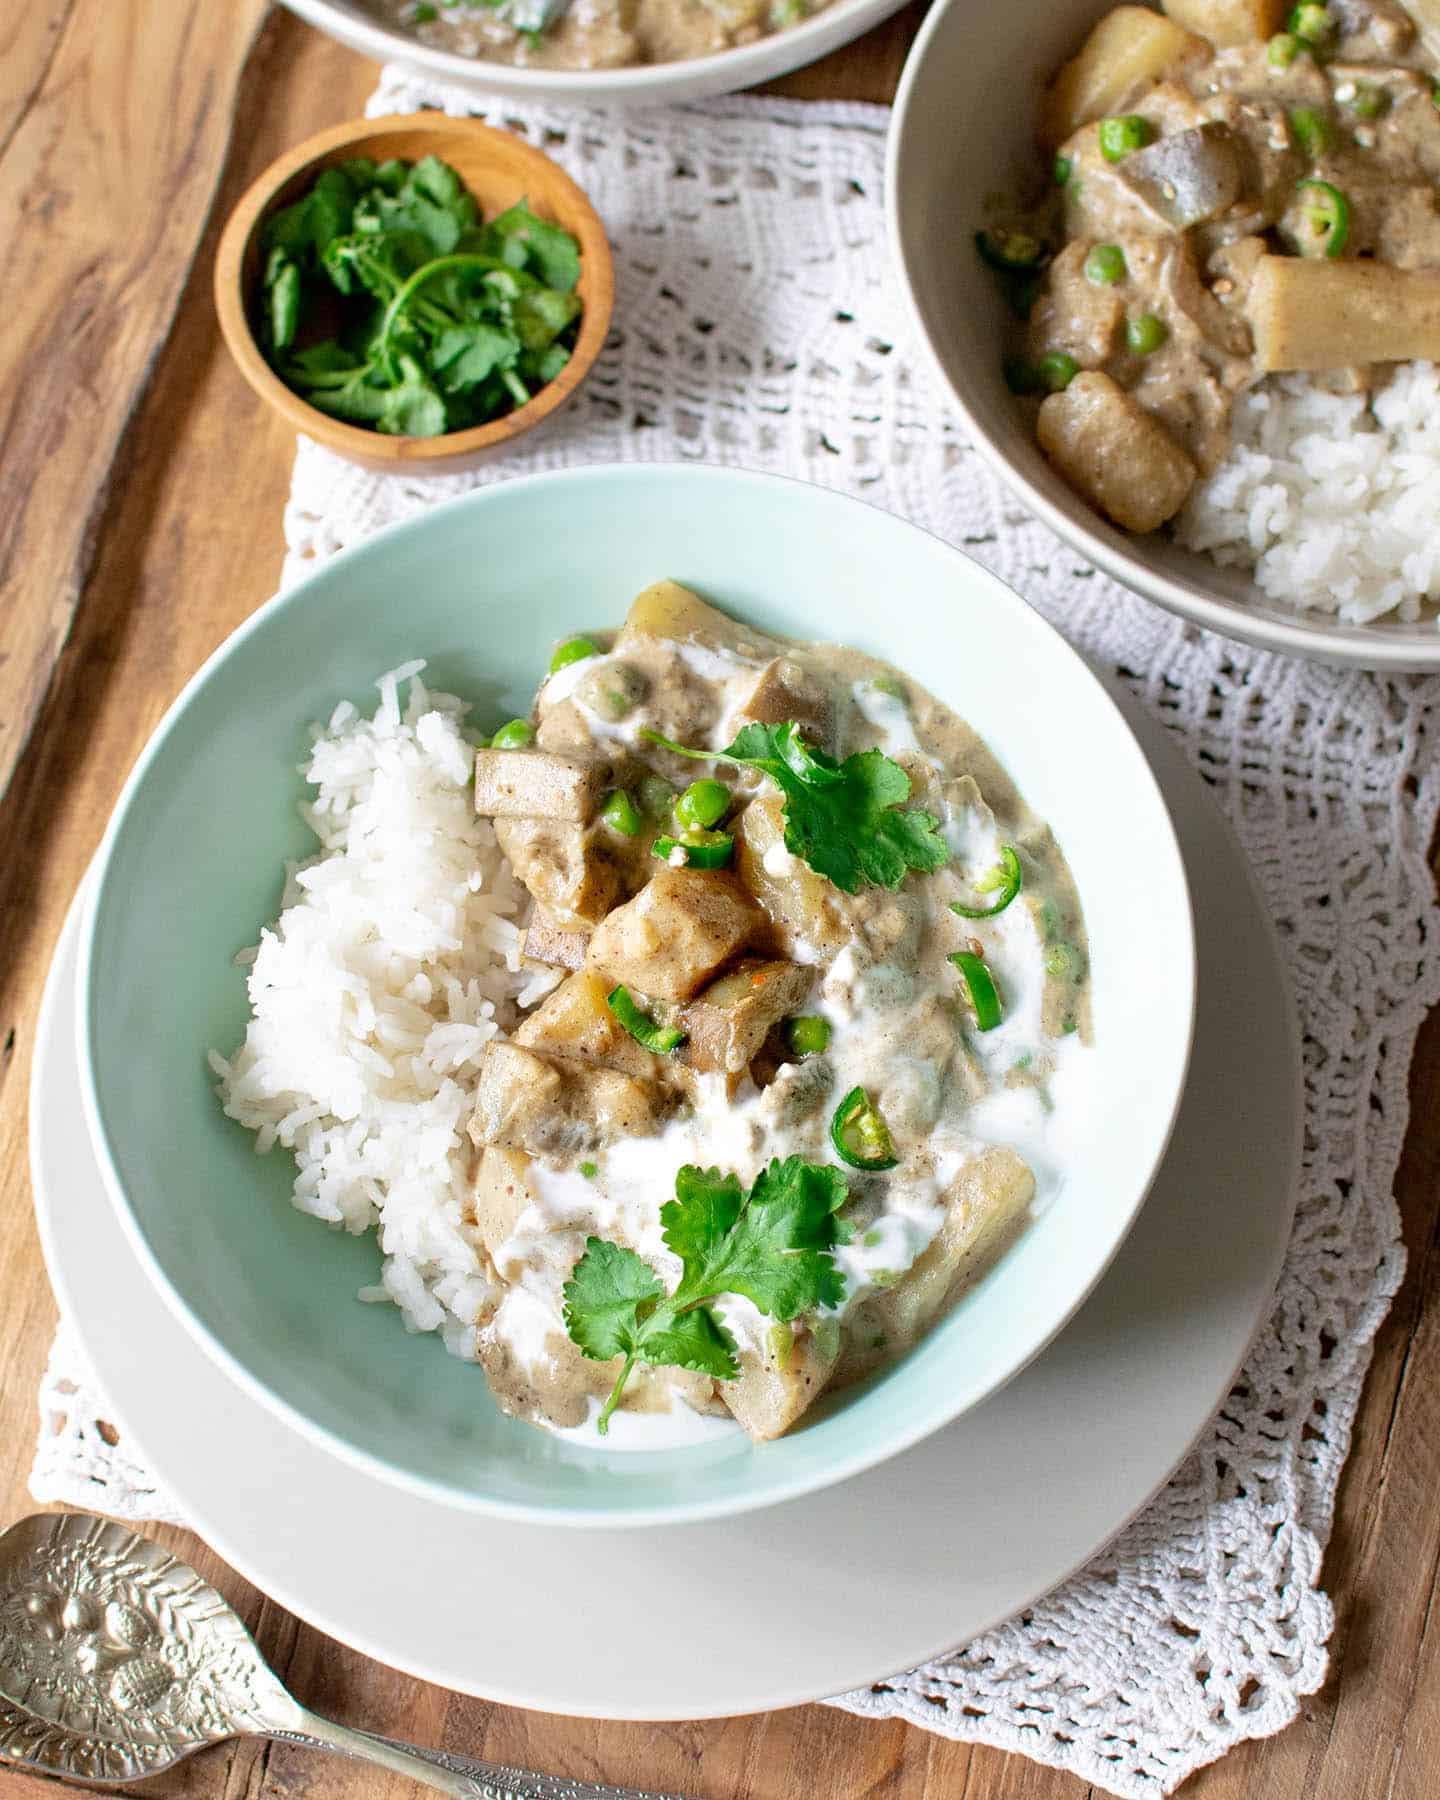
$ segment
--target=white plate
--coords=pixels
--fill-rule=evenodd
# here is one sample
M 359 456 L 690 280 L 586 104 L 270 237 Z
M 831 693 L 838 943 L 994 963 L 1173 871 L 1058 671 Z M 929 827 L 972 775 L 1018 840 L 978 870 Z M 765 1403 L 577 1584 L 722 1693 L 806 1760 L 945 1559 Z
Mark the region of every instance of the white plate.
M 314 1626 L 385 1662 L 451 1689 L 572 1716 L 693 1719 L 793 1705 L 916 1665 L 1021 1609 L 1088 1559 L 1131 1518 L 1172 1471 L 1220 1402 L 1267 1307 L 1290 1230 L 1299 1152 L 1300 1066 L 1291 1001 L 1272 932 L 1238 849 L 1204 790 L 1149 720 L 1132 717 L 1173 810 L 1197 906 L 1201 994 L 1191 1081 L 1168 1157 L 1142 1215 L 1099 1288 L 1049 1350 L 994 1398 L 904 1455 L 843 1485 L 744 1518 L 643 1532 L 547 1530 L 452 1510 L 361 1474 L 288 1429 L 206 1359 L 148 1284 L 106 1199 L 80 1119 L 73 1030 L 76 914 L 72 912 L 46 989 L 32 1081 L 31 1144 L 37 1215 L 52 1280 L 135 1443 L 202 1535 L 248 1579 Z M 707 1621 L 704 1658 L 656 1655 L 652 1602 L 662 1596 L 668 1612 Z
M 553 70 L 516 67 L 431 48 L 398 27 L 387 24 L 356 0 L 285 0 L 291 10 L 350 49 L 380 62 L 395 62 L 481 96 L 498 94 L 579 104 L 670 104 L 738 91 L 797 69 L 848 43 L 900 9 L 906 0 L 838 0 L 800 25 L 729 50 L 680 61 L 597 70 Z

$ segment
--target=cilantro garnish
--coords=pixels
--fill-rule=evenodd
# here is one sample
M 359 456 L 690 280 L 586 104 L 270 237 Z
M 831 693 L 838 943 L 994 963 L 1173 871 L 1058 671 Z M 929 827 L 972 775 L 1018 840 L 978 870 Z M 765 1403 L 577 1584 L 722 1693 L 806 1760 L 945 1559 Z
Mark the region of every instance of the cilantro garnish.
M 352 159 L 324 171 L 304 197 L 272 216 L 265 226 L 261 341 L 274 368 L 288 386 L 326 414 L 391 433 L 429 437 L 487 422 L 524 405 L 568 363 L 581 309 L 579 244 L 566 230 L 538 218 L 523 200 L 485 224 L 457 172 L 433 155 L 415 163 Z M 339 330 L 322 341 L 304 343 L 306 319 L 333 320 L 338 308 Z
M 726 1293 L 745 1296 L 767 1315 L 785 1323 L 815 1308 L 840 1306 L 846 1283 L 830 1252 L 850 1235 L 838 1212 L 848 1196 L 845 1178 L 837 1169 L 793 1157 L 771 1160 L 746 1196 L 736 1175 L 686 1165 L 677 1172 L 674 1198 L 660 1210 L 664 1241 L 683 1263 L 682 1281 L 669 1296 L 652 1268 L 635 1252 L 592 1235 L 564 1287 L 564 1320 L 570 1336 L 586 1357 L 603 1362 L 624 1355 L 625 1362 L 596 1423 L 603 1435 L 636 1363 L 678 1366 L 727 1380 L 740 1373 L 735 1342 L 709 1303 Z
M 795 720 L 776 725 L 748 724 L 725 751 L 699 750 L 682 746 L 647 728 L 639 735 L 677 754 L 699 760 L 714 760 L 762 770 L 785 794 L 785 847 L 843 891 L 854 894 L 865 884 L 897 889 L 909 871 L 931 872 L 949 861 L 949 851 L 932 815 L 920 809 L 901 810 L 911 791 L 911 780 L 899 765 L 876 748 L 850 754 L 841 763 L 806 742 Z

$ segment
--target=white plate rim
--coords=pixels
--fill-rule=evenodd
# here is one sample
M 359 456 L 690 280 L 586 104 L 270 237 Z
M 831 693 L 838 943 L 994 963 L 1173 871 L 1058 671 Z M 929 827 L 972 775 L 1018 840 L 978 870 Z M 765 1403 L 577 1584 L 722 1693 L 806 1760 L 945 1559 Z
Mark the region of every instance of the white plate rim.
M 128 1433 L 187 1511 L 197 1531 L 244 1576 L 313 1626 L 373 1657 L 440 1685 L 518 1706 L 585 1717 L 658 1720 L 724 1716 L 804 1702 L 880 1679 L 890 1670 L 912 1667 L 1012 1614 L 1076 1570 L 1144 1508 L 1186 1454 L 1184 1449 L 1130 1492 L 1101 1535 L 1072 1551 L 1061 1566 L 1036 1567 L 1000 1609 L 965 1619 L 941 1641 L 935 1635 L 873 1649 L 874 1631 L 867 1626 L 863 1648 L 852 1628 L 851 1641 L 819 1678 L 813 1658 L 786 1685 L 771 1675 L 751 1679 L 746 1655 L 732 1642 L 706 1666 L 703 1695 L 675 1684 L 675 1672 L 648 1659 L 635 1669 L 631 1687 L 615 1687 L 598 1702 L 587 1688 L 558 1686 L 548 1664 L 527 1674 L 515 1672 L 512 1644 L 497 1645 L 497 1631 L 478 1632 L 464 1650 L 437 1650 L 428 1619 L 416 1642 L 405 1644 L 317 1590 L 320 1569 L 303 1564 L 302 1579 L 278 1577 L 260 1518 L 242 1509 L 240 1520 L 220 1520 L 213 1505 L 199 1500 L 175 1443 L 168 1442 L 158 1458 L 148 1428 Z M 850 1514 L 850 1530 L 862 1532 L 866 1504 L 897 1464 L 767 1512 L 645 1535 L 620 1530 L 598 1534 L 543 1531 L 423 1502 L 388 1484 L 363 1477 L 289 1431 L 270 1412 L 233 1387 L 208 1359 L 193 1357 L 203 1387 L 213 1387 L 229 1407 L 250 1413 L 280 1458 L 291 1457 L 358 1492 L 362 1511 L 367 1503 L 452 1534 L 456 1542 L 474 1546 L 543 1538 L 549 1555 L 579 1556 L 603 1541 L 607 1556 L 630 1559 L 642 1573 L 651 1547 L 709 1545 L 718 1553 L 728 1539 L 737 1548 L 760 1543 L 766 1520 L 781 1522 L 799 1506 L 823 1506 L 827 1519 Z M 31 1095 L 31 1138 L 37 1218 L 51 1279 L 85 1347 L 98 1361 L 104 1358 L 106 1332 L 144 1330 L 144 1321 L 131 1314 L 127 1326 L 78 1305 L 72 1283 L 74 1246 L 66 1241 L 60 1194 L 47 1179 L 45 1164 L 58 1136 L 51 1123 L 64 1109 L 48 1108 L 45 1078 L 59 1049 L 74 1056 L 74 1037 L 64 1011 L 73 990 L 78 904 L 56 953 L 38 1027 Z M 1293 1003 L 1283 1012 L 1284 1036 L 1290 1048 L 1288 1092 L 1292 1113 L 1291 1133 L 1275 1132 L 1270 1151 L 1291 1173 L 1278 1209 L 1272 1195 L 1271 1252 L 1263 1269 L 1249 1268 L 1250 1293 L 1264 1293 L 1242 1334 L 1234 1336 L 1224 1365 L 1211 1368 L 1211 1405 L 1189 1424 L 1199 1431 L 1222 1399 L 1269 1309 L 1269 1294 L 1289 1237 L 1301 1130 L 1299 1054 Z M 1060 1355 L 1067 1333 L 1054 1346 L 986 1405 L 930 1439 L 906 1460 L 923 1459 L 928 1478 L 946 1480 L 964 1454 L 962 1440 L 981 1414 L 1016 1409 Z M 1287 1002 L 1290 998 L 1273 930 L 1258 903 L 1253 877 L 1241 857 L 1224 879 L 1246 892 L 1266 962 Z M 1167 788 L 1179 772 L 1192 787 L 1191 804 L 1204 803 L 1233 860 L 1239 852 L 1195 778 L 1180 767 L 1176 752 L 1159 743 Z M 894 1633 L 895 1597 L 860 1595 L 860 1604 L 873 1604 L 871 1626 Z M 145 1297 L 147 1315 L 181 1329 L 152 1292 Z M 1070 1503 L 1062 1482 L 1039 1498 L 1064 1512 Z M 725 1588 L 742 1598 L 747 1567 L 729 1573 Z M 215 1472 L 215 1486 L 235 1504 L 233 1474 Z M 107 1207 L 106 1227 L 116 1234 L 121 1254 L 130 1256 L 128 1245 Z M 1146 746 L 1153 754 L 1164 733 L 1151 724 Z M 804 1551 L 825 1550 L 816 1532 Z M 114 1278 L 113 1262 L 106 1265 L 105 1278 Z M 128 1415 L 123 1393 L 117 1410 Z M 795 1659 L 787 1649 L 787 1674 Z M 161 1409 L 168 1422 L 175 1408 Z M 1069 1328 L 1078 1331 L 1086 1314 Z M 82 1246 L 94 1242 L 82 1232 Z

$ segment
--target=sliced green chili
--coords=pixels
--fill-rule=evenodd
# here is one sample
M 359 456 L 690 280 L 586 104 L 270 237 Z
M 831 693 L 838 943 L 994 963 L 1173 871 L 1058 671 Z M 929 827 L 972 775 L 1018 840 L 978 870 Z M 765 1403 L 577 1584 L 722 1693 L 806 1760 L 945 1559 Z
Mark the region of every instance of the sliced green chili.
M 1143 148 L 1153 141 L 1155 133 L 1150 123 L 1140 115 L 1122 115 L 1103 118 L 1099 123 L 1099 146 L 1102 156 L 1111 163 L 1117 163 L 1133 152 Z
M 576 662 L 599 655 L 599 647 L 591 640 L 583 636 L 577 636 L 561 643 L 553 654 L 548 667 L 548 674 L 553 675 Z
M 535 735 L 534 727 L 526 720 L 517 718 L 506 723 L 497 730 L 490 741 L 490 747 L 497 749 L 512 749 L 526 747 L 533 742 Z
M 636 837 L 642 828 L 641 817 L 629 794 L 623 790 L 617 789 L 608 795 L 600 811 L 600 818 L 609 827 L 625 837 Z
M 607 1005 L 624 1029 L 646 1049 L 656 1054 L 671 1054 L 688 1040 L 688 1033 L 677 1027 L 659 1025 L 640 1008 L 624 985 L 618 985 L 607 994 Z
M 992 973 L 982 957 L 970 951 L 962 950 L 950 954 L 948 958 L 960 971 L 975 1018 L 977 1028 L 982 1031 L 993 1029 L 1001 1023 L 1003 1010 Z
M 1044 960 L 1044 966 L 1047 973 L 1056 978 L 1072 978 L 1076 976 L 1079 966 L 1079 956 L 1077 951 L 1070 943 L 1061 942 L 1050 945 Z
M 975 243 L 980 256 L 989 266 L 1003 272 L 1034 269 L 1043 261 L 1046 248 L 1043 240 L 1032 233 L 1012 229 L 991 227 L 975 232 Z
M 1000 862 L 974 885 L 977 893 L 994 893 L 995 897 L 991 904 L 984 908 L 970 908 L 959 902 L 949 902 L 949 909 L 959 917 L 969 920 L 978 920 L 996 917 L 1006 909 L 1021 891 L 1023 884 L 1023 871 L 1017 850 L 1011 845 L 1001 845 L 1000 850 Z
M 731 834 L 717 831 L 689 831 L 678 838 L 666 835 L 659 836 L 654 840 L 653 853 L 673 866 L 712 869 L 727 867 L 733 858 L 734 839 Z M 683 861 L 676 857 L 676 852 L 683 853 Z
M 791 1018 L 786 1024 L 785 1031 L 787 1044 L 792 1053 L 801 1057 L 823 1053 L 828 1046 L 831 1035 L 831 1026 L 827 1020 L 817 1015 L 802 1015 Z
M 832 1146 L 843 1161 L 852 1167 L 869 1172 L 880 1172 L 895 1167 L 898 1163 L 890 1133 L 882 1115 L 870 1100 L 864 1087 L 856 1087 L 847 1094 L 833 1113 L 829 1129 Z
M 1348 240 L 1350 225 L 1350 207 L 1345 194 L 1332 183 L 1310 177 L 1297 183 L 1297 191 L 1306 196 L 1300 208 L 1302 230 L 1298 238 L 1298 249 L 1304 258 L 1336 258 L 1342 254 Z

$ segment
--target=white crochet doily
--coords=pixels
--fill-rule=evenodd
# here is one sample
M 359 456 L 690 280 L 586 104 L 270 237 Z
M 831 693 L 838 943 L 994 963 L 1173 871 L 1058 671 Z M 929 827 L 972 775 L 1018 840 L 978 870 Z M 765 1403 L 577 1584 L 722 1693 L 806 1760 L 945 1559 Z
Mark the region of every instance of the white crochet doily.
M 775 469 L 868 497 L 973 550 L 1161 716 L 1228 814 L 1253 862 L 1284 943 L 1304 1025 L 1308 1118 L 1299 1213 L 1273 1316 L 1227 1404 L 1161 1498 L 1084 1572 L 1010 1624 L 905 1677 L 840 1697 L 835 1705 L 1022 1752 L 1118 1794 L 1154 1799 L 1238 1742 L 1282 1729 L 1325 1677 L 1332 1608 L 1316 1582 L 1372 1338 L 1403 1273 L 1392 1187 L 1407 1114 L 1407 1071 L 1420 1018 L 1440 996 L 1440 922 L 1424 857 L 1440 804 L 1439 681 L 1339 672 L 1260 653 L 1192 630 L 1105 580 L 1018 509 L 972 453 L 909 342 L 882 225 L 883 108 L 796 104 L 750 98 L 664 112 L 608 114 L 496 105 L 490 115 L 552 152 L 592 194 L 616 245 L 618 293 L 613 336 L 577 404 L 493 471 L 441 481 L 368 475 L 301 441 L 287 516 L 287 581 L 346 542 L 474 484 L 585 461 L 678 459 Z M 172 1514 L 156 1484 L 94 1422 L 114 1414 L 63 1333 L 43 1391 L 35 1494 L 134 1518 Z M 388 70 L 372 110 L 471 109 L 474 102 Z

